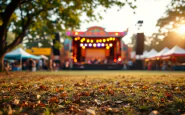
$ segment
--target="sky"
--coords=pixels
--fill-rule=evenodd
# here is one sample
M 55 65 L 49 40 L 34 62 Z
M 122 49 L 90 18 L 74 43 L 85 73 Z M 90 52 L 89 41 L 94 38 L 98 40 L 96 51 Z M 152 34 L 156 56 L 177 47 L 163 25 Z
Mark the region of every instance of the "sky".
M 103 19 L 98 21 L 94 21 L 89 23 L 85 23 L 85 22 L 81 24 L 80 31 L 86 31 L 88 27 L 95 26 L 99 26 L 104 27 L 106 31 L 119 31 L 117 32 L 125 31 L 128 27 L 129 31 L 128 34 L 123 39 L 123 40 L 125 43 L 129 43 L 131 41 L 130 38 L 133 34 L 138 32 L 137 26 L 136 25 L 138 21 L 139 20 L 143 20 L 143 22 L 144 22 L 140 31 L 144 32 L 145 35 L 148 36 L 152 35 L 155 32 L 157 32 L 157 29 L 156 24 L 158 19 L 162 16 L 164 16 L 166 10 L 166 6 L 170 3 L 171 0 L 138 0 L 136 4 L 137 5 L 137 9 L 135 9 L 136 14 L 132 13 L 135 11 L 132 9 L 128 6 L 123 7 L 120 11 L 118 11 L 118 7 L 115 6 L 107 10 L 107 12 L 101 12 L 101 14 L 103 17 Z

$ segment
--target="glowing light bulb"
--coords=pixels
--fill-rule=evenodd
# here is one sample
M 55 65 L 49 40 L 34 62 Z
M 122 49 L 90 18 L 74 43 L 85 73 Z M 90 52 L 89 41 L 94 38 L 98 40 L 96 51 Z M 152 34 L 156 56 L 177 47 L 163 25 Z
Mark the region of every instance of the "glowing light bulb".
M 111 47 L 114 45 L 111 43 L 108 45 Z
M 97 46 L 100 47 L 100 43 L 98 43 Z
M 102 47 L 106 46 L 104 45 L 106 44 L 102 43 Z
M 96 44 L 94 42 L 93 47 L 96 47 Z
M 84 45 L 87 46 L 86 42 Z
M 90 42 L 89 47 L 92 47 L 92 44 Z
M 93 43 L 93 40 L 91 40 L 91 43 Z
M 89 43 L 89 41 L 91 40 L 87 39 L 87 43 Z
M 82 46 L 82 49 L 85 49 L 85 46 Z
M 75 32 L 75 35 L 78 35 L 78 32 Z
M 83 43 L 81 43 L 80 45 L 82 48 L 83 44 Z

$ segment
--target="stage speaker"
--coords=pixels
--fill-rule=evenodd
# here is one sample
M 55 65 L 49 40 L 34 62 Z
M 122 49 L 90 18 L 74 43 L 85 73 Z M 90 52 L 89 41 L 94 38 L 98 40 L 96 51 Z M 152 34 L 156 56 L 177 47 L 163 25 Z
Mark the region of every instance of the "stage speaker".
M 136 44 L 135 51 L 136 51 L 136 55 L 142 55 L 143 54 L 144 46 L 144 33 L 137 33 L 136 39 L 136 43 L 135 46 Z
M 59 33 L 55 33 L 55 38 L 53 40 L 53 45 L 52 50 L 53 48 L 53 54 L 56 55 L 60 55 L 60 49 L 55 47 L 55 45 L 57 42 L 60 43 L 60 38 Z

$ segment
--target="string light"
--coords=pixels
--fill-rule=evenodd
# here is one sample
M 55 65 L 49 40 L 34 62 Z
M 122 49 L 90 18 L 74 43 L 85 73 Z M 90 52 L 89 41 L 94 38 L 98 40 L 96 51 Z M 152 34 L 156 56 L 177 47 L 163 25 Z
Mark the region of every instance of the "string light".
M 82 49 L 85 49 L 85 46 L 82 46 Z
M 111 47 L 114 45 L 111 43 L 108 45 Z
M 97 46 L 100 47 L 100 43 L 98 43 Z
M 103 39 L 103 42 L 106 42 L 106 39 Z
M 105 46 L 103 42 L 102 45 L 103 48 Z
M 118 33 L 115 33 L 116 36 L 118 36 Z
M 78 32 L 75 32 L 75 35 L 78 35 Z
M 111 47 L 107 46 L 106 49 L 109 49 Z
M 115 41 L 115 38 L 113 38 L 113 41 Z
M 89 47 L 92 47 L 92 44 L 90 42 Z
M 93 40 L 91 40 L 91 43 L 93 43 Z
M 81 43 L 80 45 L 82 48 L 83 44 L 83 43 Z
M 111 40 L 114 38 L 110 37 L 110 41 Z
M 96 47 L 96 44 L 94 42 L 93 47 Z
M 87 39 L 87 43 L 89 43 L 89 41 L 91 40 Z

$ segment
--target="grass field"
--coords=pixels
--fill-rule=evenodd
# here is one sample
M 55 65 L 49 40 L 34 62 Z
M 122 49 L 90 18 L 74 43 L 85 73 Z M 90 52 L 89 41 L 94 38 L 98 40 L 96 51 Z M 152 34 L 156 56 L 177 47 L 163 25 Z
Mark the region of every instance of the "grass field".
M 11 73 L 7 75 L 0 73 L 0 114 L 31 114 L 29 115 L 38 114 L 47 114 L 45 115 L 54 114 L 68 114 L 78 114 L 82 115 L 91 114 L 116 114 L 147 115 L 155 110 L 161 114 L 166 114 L 179 115 L 185 113 L 185 72 L 180 72 L 140 71 L 62 71 L 58 72 L 17 72 Z

